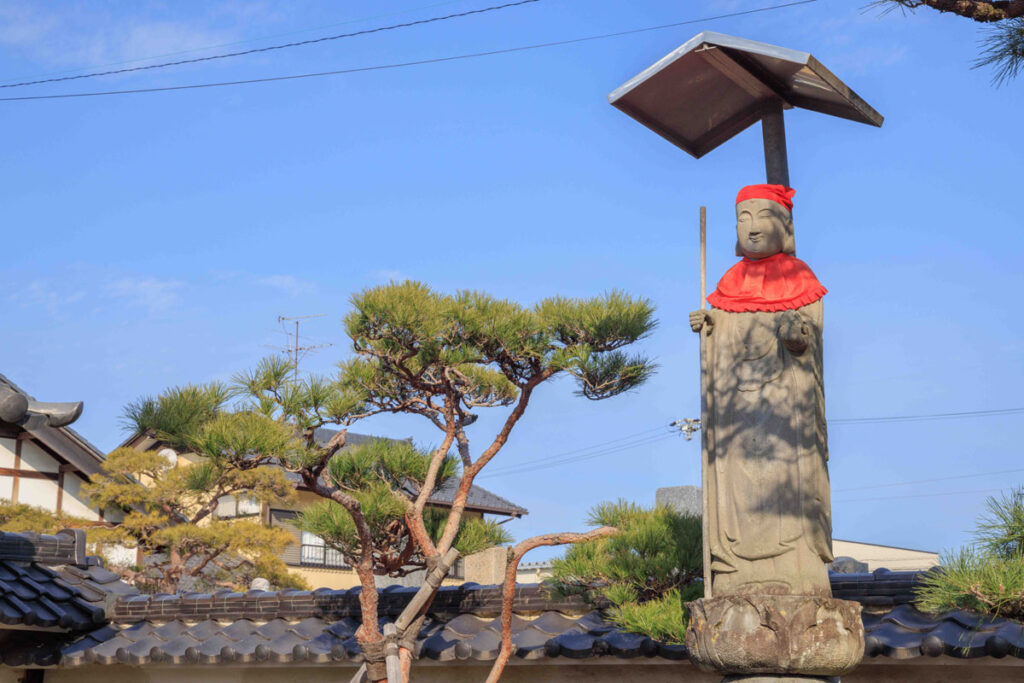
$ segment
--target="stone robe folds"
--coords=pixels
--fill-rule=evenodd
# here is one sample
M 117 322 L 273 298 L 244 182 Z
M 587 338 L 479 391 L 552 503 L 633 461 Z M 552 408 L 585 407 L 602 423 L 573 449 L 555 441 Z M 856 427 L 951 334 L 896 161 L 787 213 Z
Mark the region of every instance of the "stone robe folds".
M 817 300 L 793 310 L 747 312 L 711 311 L 712 325 L 704 327 L 702 364 L 706 385 L 702 431 L 707 456 L 708 524 L 713 594 L 717 596 L 731 594 L 767 594 L 830 595 L 826 563 L 832 560 L 831 524 L 822 366 L 822 300 Z

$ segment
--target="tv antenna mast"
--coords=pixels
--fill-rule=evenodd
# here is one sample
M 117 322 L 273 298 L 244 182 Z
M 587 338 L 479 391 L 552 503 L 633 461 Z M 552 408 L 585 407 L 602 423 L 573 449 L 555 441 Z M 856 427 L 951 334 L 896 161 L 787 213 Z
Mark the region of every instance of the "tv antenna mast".
M 283 351 L 292 356 L 294 365 L 294 381 L 298 383 L 298 371 L 300 356 L 300 352 L 303 356 L 316 350 L 333 346 L 333 344 L 329 343 L 302 345 L 300 343 L 300 323 L 305 320 L 316 318 L 324 317 L 325 314 L 313 314 L 315 315 L 293 316 L 278 316 L 277 321 L 282 327 L 283 332 L 291 338 L 291 343 L 284 347 L 278 347 Z M 286 322 L 294 322 L 295 327 L 294 336 L 284 328 Z

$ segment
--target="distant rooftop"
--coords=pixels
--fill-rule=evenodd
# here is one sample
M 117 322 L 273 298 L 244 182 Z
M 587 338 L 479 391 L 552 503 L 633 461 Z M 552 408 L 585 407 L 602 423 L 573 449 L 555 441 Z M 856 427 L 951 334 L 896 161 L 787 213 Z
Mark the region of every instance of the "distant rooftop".
M 528 510 L 482 487 L 475 485 L 471 488 L 467 501 L 467 509 L 484 513 L 520 517 L 528 514 Z M 451 478 L 438 485 L 428 500 L 430 504 L 449 508 L 453 504 L 459 483 L 457 478 Z M 362 445 L 385 438 L 349 432 L 346 435 L 346 448 Z M 313 434 L 318 445 L 325 446 L 339 430 L 320 428 Z

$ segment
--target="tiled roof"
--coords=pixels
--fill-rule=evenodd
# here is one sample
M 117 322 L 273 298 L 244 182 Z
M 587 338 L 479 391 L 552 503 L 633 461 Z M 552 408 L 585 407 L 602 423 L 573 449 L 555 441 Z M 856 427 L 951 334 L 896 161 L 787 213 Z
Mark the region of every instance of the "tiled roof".
M 202 664 L 242 663 L 246 664 L 308 662 L 314 664 L 328 664 L 347 660 L 360 664 L 363 656 L 354 636 L 360 622 L 352 617 L 336 620 L 310 617 L 292 620 L 277 618 L 266 621 L 243 619 L 227 622 L 209 619 L 196 622 L 178 619 L 163 623 L 141 621 L 121 628 L 106 626 L 63 647 L 57 659 L 61 666 L 70 667 L 96 663 L 142 665 L 151 663 Z M 553 610 L 527 618 L 517 615 L 513 617 L 513 642 L 518 646 L 517 656 L 528 661 L 552 657 L 582 658 L 606 654 L 617 657 L 657 656 L 669 659 L 685 659 L 684 646 L 658 644 L 646 637 L 623 633 L 604 620 L 596 610 L 580 615 L 567 615 Z M 458 660 L 494 660 L 500 648 L 500 617 L 463 614 L 449 620 L 430 617 L 424 622 L 417 643 L 415 656 L 444 662 Z M 3 658 L 7 664 L 10 655 L 23 662 L 26 656 L 13 646 Z M 54 661 L 55 654 L 39 648 L 34 654 L 44 661 Z
M 104 452 L 90 442 L 79 433 L 66 424 L 56 427 L 48 426 L 45 420 L 34 419 L 25 421 L 27 431 L 88 475 L 96 473 L 105 458 Z M 26 397 L 30 402 L 30 413 L 35 399 L 6 376 L 0 373 L 0 385 Z M 82 405 L 79 401 L 77 404 L 62 404 L 66 406 L 78 405 L 78 411 L 72 421 L 76 419 L 81 410 Z M 53 406 L 58 404 L 42 404 Z
M 297 620 L 312 616 L 328 619 L 342 619 L 359 616 L 361 612 L 359 598 L 360 586 L 348 589 L 332 589 L 322 588 L 311 591 L 298 590 L 233 592 L 139 595 L 118 600 L 109 613 L 111 620 L 117 623 L 133 623 L 141 621 L 165 622 L 176 619 L 196 621 L 208 618 L 224 622 L 240 619 L 267 620 L 277 618 Z M 431 605 L 431 614 L 444 620 L 464 614 L 495 616 L 501 611 L 501 588 L 469 582 L 458 586 L 441 586 Z M 580 614 L 589 610 L 590 606 L 577 596 L 554 598 L 547 589 L 533 584 L 517 588 L 516 607 L 521 612 L 557 611 Z M 393 585 L 379 590 L 378 610 L 381 617 L 398 617 L 418 587 Z
M 74 631 L 91 630 L 107 621 L 106 608 L 117 596 L 135 594 L 135 589 L 121 582 L 117 575 L 101 567 L 95 559 L 84 557 L 84 532 L 61 532 L 52 536 L 25 533 L 0 533 L 0 628 L 13 626 L 37 628 L 56 628 Z
M 513 516 L 520 516 L 528 514 L 528 510 L 475 484 L 471 488 L 467 501 L 467 509 Z M 453 503 L 460 482 L 455 478 L 449 478 L 436 488 L 428 500 L 430 503 L 449 506 Z
M 1007 655 L 1024 660 L 1024 627 L 1021 623 L 999 618 L 992 618 L 960 610 L 952 611 L 937 615 L 924 614 L 907 603 L 882 614 L 865 613 L 865 654 L 869 657 L 887 657 L 897 659 L 910 659 L 922 656 L 935 657 L 943 655 L 969 659 L 988 656 L 1001 658 Z
M 141 596 L 120 599 L 110 614 L 112 622 L 84 635 L 16 634 L 0 650 L 7 666 L 113 664 L 311 664 L 359 663 L 363 659 L 354 635 L 358 625 L 358 588 L 345 591 L 331 590 Z M 878 571 L 872 574 L 832 575 L 835 591 L 865 603 L 866 655 L 898 660 L 945 655 L 958 658 L 1005 657 L 1024 659 L 1024 627 L 1018 623 L 956 611 L 938 615 L 923 614 L 903 601 L 919 573 Z M 518 657 L 528 660 L 593 657 L 686 659 L 686 647 L 656 642 L 645 636 L 620 631 L 577 597 L 553 599 L 539 586 L 519 586 L 512 629 Z M 500 643 L 499 588 L 470 585 L 442 588 L 420 633 L 415 652 L 418 657 L 444 662 L 495 659 Z M 393 620 L 416 589 L 393 586 L 381 591 L 381 622 Z
M 471 489 L 467 501 L 467 508 L 476 511 L 513 516 L 520 516 L 528 514 L 528 510 L 516 504 L 475 484 Z M 436 505 L 449 506 L 453 504 L 459 481 L 452 478 L 445 481 L 435 489 L 428 502 Z M 378 437 L 348 432 L 346 436 L 346 447 L 362 445 L 385 437 Z M 325 446 L 338 431 L 326 428 L 317 428 L 314 433 L 314 438 L 319 446 Z

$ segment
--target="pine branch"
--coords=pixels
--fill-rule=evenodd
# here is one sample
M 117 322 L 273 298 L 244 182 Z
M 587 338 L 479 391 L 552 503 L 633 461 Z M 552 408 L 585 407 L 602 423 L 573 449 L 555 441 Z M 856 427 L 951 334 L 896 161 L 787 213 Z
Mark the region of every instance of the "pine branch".
M 900 8 L 911 11 L 915 10 L 921 7 L 928 7 L 943 13 L 950 13 L 984 23 L 996 22 L 1020 17 L 1024 17 L 1024 0 L 877 0 L 873 5 L 889 9 L 894 8 Z
M 510 549 L 505 572 L 505 578 L 502 589 L 501 636 L 501 648 L 485 683 L 497 683 L 514 651 L 511 635 L 512 612 L 514 604 L 517 572 L 520 562 L 527 552 L 538 547 L 581 543 L 611 536 L 620 532 L 613 527 L 603 527 L 584 533 L 560 533 L 541 535 L 523 541 Z

